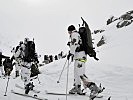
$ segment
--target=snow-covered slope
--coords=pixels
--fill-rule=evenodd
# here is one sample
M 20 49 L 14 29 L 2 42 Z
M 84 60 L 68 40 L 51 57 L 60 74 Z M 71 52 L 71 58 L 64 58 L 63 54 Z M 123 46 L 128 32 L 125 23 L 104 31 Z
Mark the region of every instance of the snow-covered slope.
M 132 38 L 133 36 L 132 31 L 133 33 L 133 28 L 132 30 L 133 25 L 132 24 L 126 27 L 125 27 L 118 29 L 117 29 L 115 25 L 116 25 L 117 22 L 111 25 L 107 27 L 106 26 L 106 31 L 102 33 L 105 37 L 106 44 L 103 46 L 99 48 L 100 52 L 99 57 L 100 55 L 101 61 L 103 58 L 104 62 L 109 63 L 114 65 L 118 65 L 118 66 L 120 65 L 130 67 L 132 67 L 133 64 L 132 59 L 133 55 L 132 54 L 133 48 L 132 44 L 133 42 Z
M 132 54 L 133 48 L 132 44 L 133 42 L 133 38 L 132 40 L 133 34 L 132 35 L 133 29 L 133 25 L 131 24 L 130 26 L 119 29 L 117 29 L 112 23 L 110 26 L 106 27 L 106 31 L 102 33 L 106 38 L 106 44 L 98 48 L 96 48 L 98 56 L 100 60 L 96 61 L 92 58 L 88 57 L 88 60 L 86 64 L 86 75 L 88 76 L 89 80 L 96 82 L 96 84 L 100 84 L 101 83 L 106 88 L 104 92 L 101 94 L 104 96 L 102 99 L 98 98 L 94 100 L 107 100 L 108 97 L 111 96 L 111 100 L 132 100 L 133 96 L 133 85 L 132 87 L 133 79 L 133 64 L 132 60 L 133 56 Z M 40 67 L 41 74 L 39 76 L 39 81 L 38 79 L 34 79 L 35 89 L 42 91 L 38 94 L 38 96 L 46 98 L 48 98 L 48 100 L 66 100 L 66 96 L 48 95 L 45 94 L 45 90 L 47 90 L 51 92 L 56 92 L 65 93 L 66 91 L 67 73 L 67 69 L 68 63 L 66 63 L 66 66 L 63 72 L 62 76 L 60 80 L 60 83 L 57 83 L 63 67 L 66 61 L 66 59 L 60 59 L 60 60 L 52 62 L 52 63 Z M 16 78 L 18 79 L 13 79 L 14 75 L 14 73 L 12 73 L 10 78 L 8 87 L 7 96 L 4 96 L 8 79 L 4 79 L 0 78 L 0 100 L 34 100 L 31 98 L 29 98 L 13 94 L 11 91 L 13 89 L 19 92 L 24 92 L 23 90 L 15 88 L 15 83 L 19 84 L 23 87 L 23 82 L 21 81 L 21 77 Z M 72 88 L 73 82 L 73 62 L 72 62 L 69 67 L 69 75 L 68 86 L 68 90 Z M 85 96 L 68 96 L 67 100 L 88 100 L 89 98 Z M 95 38 L 98 37 L 98 33 L 97 35 L 96 33 Z

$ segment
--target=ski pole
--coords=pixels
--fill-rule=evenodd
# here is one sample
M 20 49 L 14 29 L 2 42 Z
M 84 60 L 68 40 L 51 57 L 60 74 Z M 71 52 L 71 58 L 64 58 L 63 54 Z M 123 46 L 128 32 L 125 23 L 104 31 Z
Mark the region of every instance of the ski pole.
M 60 75 L 58 80 L 57 83 L 59 83 L 61 77 L 65 67 L 67 60 L 66 61 L 64 65 Z
M 36 69 L 38 69 L 39 73 L 40 73 L 38 66 L 37 62 L 36 64 L 35 62 L 36 67 L 35 65 Z M 41 83 L 39 79 L 38 74 L 37 77 L 39 84 Z
M 10 76 L 8 76 L 7 84 L 6 89 L 4 96 L 7 96 L 7 90 L 9 82 Z
M 39 84 L 41 83 L 39 79 L 38 74 L 37 76 Z
M 68 88 L 68 84 L 69 72 L 69 67 L 70 63 L 69 65 L 69 59 L 68 61 L 67 71 L 67 75 L 66 88 L 66 100 L 67 100 L 67 96 L 68 94 L 67 95 Z

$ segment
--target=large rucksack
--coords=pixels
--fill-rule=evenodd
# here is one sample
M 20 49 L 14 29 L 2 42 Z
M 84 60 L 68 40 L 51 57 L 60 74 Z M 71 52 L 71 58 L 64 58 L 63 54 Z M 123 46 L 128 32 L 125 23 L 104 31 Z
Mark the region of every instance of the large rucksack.
M 9 76 L 11 72 L 13 69 L 13 65 L 11 59 L 7 58 L 3 61 L 3 63 L 5 74 Z
M 85 51 L 86 55 L 87 53 L 90 57 L 94 57 L 95 60 L 100 60 L 96 57 L 96 53 L 93 46 L 91 32 L 88 25 L 83 19 L 82 17 L 80 18 L 83 20 L 83 24 L 82 27 L 79 28 L 79 32 L 82 42 L 81 46 L 80 44 L 81 48 Z
M 25 43 L 24 57 L 24 61 L 30 62 L 34 60 L 35 56 L 35 45 L 34 41 L 28 41 L 26 45 Z
M 37 64 L 35 62 L 33 65 L 32 63 L 31 69 L 31 73 L 30 77 L 33 77 L 38 75 L 39 73 L 40 75 L 40 72 Z
M 0 57 L 0 66 L 2 66 L 2 57 Z M 2 52 L 0 52 L 0 55 L 2 55 Z

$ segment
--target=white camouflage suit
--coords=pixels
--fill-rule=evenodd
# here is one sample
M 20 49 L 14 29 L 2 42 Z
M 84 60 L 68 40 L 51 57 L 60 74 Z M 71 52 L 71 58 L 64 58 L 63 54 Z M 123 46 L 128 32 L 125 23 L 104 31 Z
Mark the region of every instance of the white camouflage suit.
M 24 82 L 24 84 L 25 86 L 30 83 L 30 77 L 31 73 L 30 69 L 31 67 L 31 63 L 25 62 L 24 61 L 22 66 L 23 66 L 21 69 L 21 78 Z
M 74 55 L 74 61 L 75 59 L 74 66 L 74 84 L 75 86 L 80 85 L 81 85 L 81 81 L 80 76 L 84 74 L 85 74 L 85 63 L 87 58 L 87 54 L 86 56 L 85 51 L 82 51 L 76 52 L 76 50 L 80 45 L 78 44 L 82 42 L 81 39 L 81 38 L 79 34 L 75 29 L 73 32 L 72 30 L 72 33 L 70 35 L 70 42 L 71 40 L 70 45 L 70 53 Z
M 32 63 L 33 62 L 24 62 L 23 60 L 22 64 L 21 73 L 21 78 L 24 82 L 24 84 L 25 86 L 30 83 L 31 67 Z M 23 54 L 24 56 L 25 44 L 22 45 L 23 50 Z

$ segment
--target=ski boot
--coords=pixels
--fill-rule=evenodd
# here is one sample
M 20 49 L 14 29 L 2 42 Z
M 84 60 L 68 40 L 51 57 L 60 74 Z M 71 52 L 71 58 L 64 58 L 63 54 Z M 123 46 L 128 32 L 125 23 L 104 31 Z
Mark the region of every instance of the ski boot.
M 98 88 L 96 84 L 92 82 L 92 83 L 89 88 L 91 91 L 90 95 L 90 99 L 92 100 L 96 97 L 97 97 L 99 93 L 104 92 L 102 91 L 106 88 L 102 87 L 101 88 L 101 83 L 99 87 Z
M 80 76 L 80 77 L 83 82 L 83 84 L 85 89 L 88 88 L 92 91 L 97 91 L 95 92 L 101 93 L 105 88 L 101 86 L 101 83 L 99 87 L 93 82 L 91 82 L 89 81 L 87 76 L 85 75 L 82 76 Z
M 85 89 L 89 88 L 91 92 L 90 94 L 90 98 L 93 98 L 90 100 L 93 100 L 99 93 L 103 92 L 103 91 L 105 88 L 101 86 L 101 83 L 99 87 L 93 82 L 91 82 L 89 81 L 87 76 L 85 75 L 81 76 L 80 77 L 83 82 L 83 85 Z
M 95 91 L 91 91 L 90 96 L 89 95 L 90 100 L 93 100 L 96 96 L 97 98 L 98 93 Z
M 81 89 L 81 85 L 78 85 L 77 92 L 77 94 L 81 95 L 85 95 L 87 93 L 84 93 Z
M 77 87 L 75 85 L 69 92 L 69 94 L 76 94 L 77 92 Z
M 32 91 L 34 86 L 35 87 L 33 84 L 33 82 L 28 84 L 25 86 L 25 94 L 28 94 L 31 89 Z
M 81 85 L 77 85 L 73 87 L 69 92 L 69 94 L 74 94 L 85 95 L 85 93 L 83 93 L 81 89 Z
M 102 87 L 101 84 L 101 82 L 99 88 L 98 93 L 104 92 L 102 91 L 106 88 L 104 87 Z

